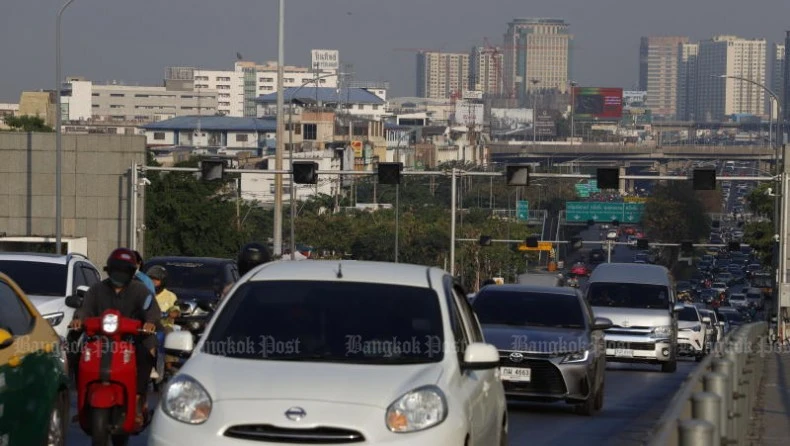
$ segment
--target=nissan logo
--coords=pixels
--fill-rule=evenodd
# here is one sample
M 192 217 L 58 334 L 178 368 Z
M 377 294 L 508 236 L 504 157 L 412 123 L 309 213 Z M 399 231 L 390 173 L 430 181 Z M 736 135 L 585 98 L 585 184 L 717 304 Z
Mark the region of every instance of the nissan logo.
M 524 357 L 525 356 L 521 353 L 516 352 L 512 353 L 509 356 L 510 361 L 515 362 L 519 362 L 523 361 Z
M 290 420 L 295 421 L 299 421 L 306 417 L 306 412 L 303 408 L 299 407 L 292 407 L 285 412 L 285 416 Z

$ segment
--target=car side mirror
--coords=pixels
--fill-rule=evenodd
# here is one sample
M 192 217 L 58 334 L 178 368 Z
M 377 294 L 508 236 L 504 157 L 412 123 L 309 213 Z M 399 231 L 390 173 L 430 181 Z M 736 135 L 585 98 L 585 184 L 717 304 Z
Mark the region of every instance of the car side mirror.
M 672 309 L 673 312 L 677 313 L 682 311 L 685 307 L 686 306 L 682 303 L 675 303 Z
M 166 354 L 181 357 L 189 357 L 194 349 L 194 341 L 192 333 L 188 331 L 178 331 L 167 334 L 165 338 L 164 347 Z
M 13 335 L 8 331 L 4 329 L 0 329 L 0 350 L 4 349 L 12 345 L 14 341 Z
M 593 331 L 600 330 L 606 330 L 612 328 L 614 325 L 610 319 L 606 318 L 596 317 L 593 322 L 592 329 Z
M 717 323 L 718 326 L 723 327 L 725 326 L 725 322 L 723 321 L 721 321 Z
M 65 305 L 70 308 L 76 309 L 81 307 L 84 299 L 84 297 L 79 295 L 79 289 L 78 293 L 66 297 L 65 301 Z
M 703 323 L 707 325 L 709 325 L 711 324 L 711 320 L 710 317 L 703 317 L 702 320 Z
M 482 343 L 471 343 L 466 348 L 464 354 L 463 363 L 461 367 L 464 370 L 484 370 L 496 368 L 499 364 L 499 353 L 496 347 L 490 344 Z

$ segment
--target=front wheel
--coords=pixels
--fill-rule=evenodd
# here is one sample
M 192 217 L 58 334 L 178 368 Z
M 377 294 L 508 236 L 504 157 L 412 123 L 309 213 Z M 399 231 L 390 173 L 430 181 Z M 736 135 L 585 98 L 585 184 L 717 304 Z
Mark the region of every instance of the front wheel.
M 129 443 L 129 435 L 115 435 L 113 436 L 112 437 L 112 445 L 115 446 L 127 446 Z
M 677 364 L 676 360 L 672 360 L 672 361 L 665 362 L 661 364 L 663 374 L 664 373 L 673 373 L 675 372 L 677 368 Z
M 69 399 L 67 391 L 62 391 L 57 395 L 50 417 L 49 427 L 47 433 L 46 446 L 65 446 L 66 442 L 67 423 L 69 404 Z
M 92 446 L 110 446 L 110 421 L 111 409 L 101 409 L 93 408 L 91 411 L 91 430 Z

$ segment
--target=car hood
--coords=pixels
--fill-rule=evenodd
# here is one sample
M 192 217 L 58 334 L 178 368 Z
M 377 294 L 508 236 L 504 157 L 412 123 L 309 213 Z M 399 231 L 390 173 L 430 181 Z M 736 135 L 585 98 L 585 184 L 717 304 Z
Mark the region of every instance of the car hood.
M 614 326 L 625 327 L 653 327 L 671 325 L 671 316 L 668 309 L 641 309 L 629 308 L 607 307 L 592 307 L 595 317 L 610 319 Z
M 189 359 L 181 371 L 197 379 L 209 393 L 213 401 L 242 400 L 289 400 L 322 401 L 372 406 L 385 409 L 400 396 L 418 387 L 437 384 L 443 373 L 443 363 L 411 365 L 369 365 L 311 362 L 279 361 L 228 358 L 201 353 Z
M 65 297 L 32 295 L 26 295 L 30 302 L 34 305 L 41 315 L 62 311 L 66 308 L 65 303 Z
M 680 329 L 689 328 L 693 328 L 693 327 L 702 325 L 702 323 L 698 321 L 678 321 L 678 328 Z
M 567 353 L 582 350 L 588 347 L 590 342 L 587 332 L 583 329 L 576 329 L 495 325 L 484 325 L 483 330 L 485 341 L 494 345 L 500 350 L 509 351 L 517 351 L 541 353 Z

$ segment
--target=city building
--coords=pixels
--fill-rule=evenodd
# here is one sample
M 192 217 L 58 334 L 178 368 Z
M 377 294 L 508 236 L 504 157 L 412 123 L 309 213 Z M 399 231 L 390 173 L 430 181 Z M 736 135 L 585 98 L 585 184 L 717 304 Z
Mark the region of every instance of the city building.
M 276 127 L 276 120 L 267 118 L 261 119 L 253 118 L 218 116 L 184 116 L 141 125 L 145 132 L 147 148 L 167 146 L 186 146 L 196 148 L 220 148 L 251 151 L 259 154 L 265 152 L 268 147 L 274 147 Z
M 696 110 L 697 121 L 719 121 L 736 114 L 752 115 L 767 119 L 768 115 L 765 91 L 759 86 L 724 76 L 733 76 L 746 78 L 762 85 L 766 85 L 766 41 L 762 39 L 746 39 L 729 35 L 721 35 L 700 42 L 697 61 Z
M 53 91 L 23 91 L 21 94 L 17 114 L 20 116 L 37 116 L 43 119 L 46 125 L 54 128 L 56 121 L 56 105 L 55 96 Z
M 770 88 L 778 97 L 780 101 L 784 101 L 785 75 L 785 44 L 774 44 L 771 53 L 770 51 L 771 77 Z M 776 116 L 775 111 L 772 116 Z
M 695 43 L 683 43 L 679 45 L 678 55 L 676 92 L 677 94 L 676 111 L 677 109 L 676 118 L 680 120 L 694 121 L 696 117 L 695 109 L 697 99 L 696 95 L 697 75 L 697 61 L 699 53 L 699 45 Z
M 647 99 L 647 108 L 651 110 L 653 116 L 668 119 L 674 119 L 677 114 L 679 62 L 679 53 L 684 44 L 688 43 L 688 37 L 668 36 L 641 37 L 639 60 L 639 88 L 648 92 Z
M 5 123 L 5 117 L 10 116 L 15 116 L 18 112 L 19 108 L 19 104 L 0 103 L 0 130 L 9 128 Z
M 416 96 L 434 99 L 445 99 L 453 97 L 460 97 L 463 92 L 469 90 L 470 54 L 421 51 L 416 56 Z
M 569 24 L 562 19 L 540 18 L 514 19 L 509 25 L 504 37 L 503 56 L 503 92 L 507 97 L 521 98 L 533 90 L 557 90 L 564 93 L 569 89 L 571 46 L 573 37 L 569 32 Z
M 502 93 L 502 70 L 503 54 L 501 49 L 492 47 L 473 47 L 470 57 L 470 75 L 469 86 L 471 90 L 480 91 L 489 96 L 500 96 Z
M 785 49 L 784 62 L 785 60 L 784 69 L 784 89 L 783 87 L 784 97 L 783 103 L 784 105 L 784 109 L 783 113 L 784 117 L 784 121 L 786 126 L 790 125 L 790 29 L 786 33 L 785 43 L 784 45 Z
M 315 87 L 295 88 L 291 87 L 284 90 L 284 99 L 286 104 L 293 102 L 300 105 L 308 104 L 342 111 L 352 116 L 369 118 L 373 120 L 379 120 L 387 114 L 386 101 L 369 90 L 361 88 L 345 88 Z M 256 101 L 258 105 L 258 116 L 272 116 L 276 114 L 277 93 L 270 93 L 260 96 Z
M 72 77 L 67 79 L 62 98 L 62 118 L 64 123 L 105 122 L 128 123 L 148 123 L 180 116 L 197 115 L 211 116 L 217 114 L 217 93 L 214 89 L 198 92 L 192 91 L 190 86 L 172 84 L 164 86 L 143 86 L 125 85 L 114 82 L 107 84 L 95 83 L 80 77 Z
M 250 61 L 236 61 L 233 70 L 211 70 L 188 67 L 169 67 L 166 71 L 166 81 L 178 81 L 191 83 L 196 92 L 208 90 L 217 92 L 218 112 L 224 115 L 238 117 L 255 117 L 257 112 L 256 100 L 258 96 L 277 92 L 277 84 L 278 66 L 276 62 L 266 62 L 263 66 Z M 325 70 L 291 66 L 283 66 L 284 72 L 283 83 L 286 88 L 297 87 L 314 83 L 324 87 L 336 88 L 338 84 L 338 70 Z

